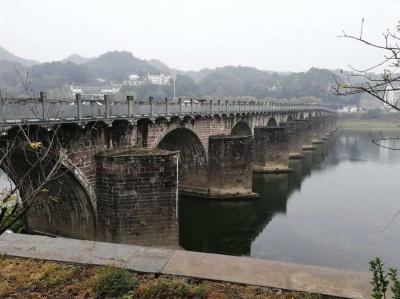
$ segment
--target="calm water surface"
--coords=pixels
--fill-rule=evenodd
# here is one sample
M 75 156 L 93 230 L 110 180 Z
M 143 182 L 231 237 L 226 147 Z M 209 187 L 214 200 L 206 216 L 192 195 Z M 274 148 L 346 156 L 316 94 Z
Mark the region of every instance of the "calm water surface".
M 385 229 L 400 207 L 400 151 L 392 151 L 372 144 L 368 132 L 342 130 L 327 144 L 320 146 L 317 150 L 307 154 L 305 160 L 291 161 L 290 165 L 294 170 L 294 174 L 284 175 L 256 175 L 253 180 L 253 189 L 261 195 L 258 200 L 240 201 L 218 201 L 181 197 L 179 211 L 180 215 L 180 246 L 189 250 L 245 256 L 267 259 L 302 263 L 364 271 L 368 270 L 368 261 L 373 257 L 378 256 L 383 257 L 387 265 L 400 267 L 400 215 Z M 386 136 L 398 136 L 400 133 L 390 132 Z

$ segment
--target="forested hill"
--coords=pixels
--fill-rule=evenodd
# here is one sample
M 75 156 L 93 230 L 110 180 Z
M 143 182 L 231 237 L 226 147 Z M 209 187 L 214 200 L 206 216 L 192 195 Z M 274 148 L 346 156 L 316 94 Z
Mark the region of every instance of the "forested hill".
M 324 69 L 312 68 L 306 72 L 294 73 L 282 73 L 260 70 L 252 67 L 234 66 L 228 66 L 214 69 L 205 69 L 198 71 L 182 71 L 176 70 L 176 96 L 206 97 L 248 97 L 260 99 L 267 98 L 288 99 L 301 98 L 305 101 L 330 103 L 343 101 L 356 103 L 360 100 L 358 96 L 339 98 L 332 94 L 333 71 Z M 38 63 L 30 66 L 24 65 L 15 60 L 0 56 L 0 89 L 3 94 L 20 95 L 24 93 L 21 80 L 29 74 L 28 79 L 31 88 L 35 93 L 41 90 L 56 91 L 57 96 L 68 92 L 70 84 L 98 84 L 97 78 L 112 83 L 121 83 L 132 74 L 144 75 L 148 73 L 172 73 L 172 69 L 159 60 L 153 59 L 148 61 L 133 56 L 131 52 L 121 51 L 116 51 L 103 54 L 95 58 L 86 59 L 77 55 L 73 55 L 61 61 L 55 62 Z M 123 87 L 121 91 L 124 94 L 132 93 L 139 97 L 146 97 L 151 95 L 157 98 L 171 97 L 173 90 L 171 86 L 152 86 L 146 85 L 138 87 Z
M 31 66 L 37 64 L 39 64 L 39 62 L 32 60 L 22 58 L 15 55 L 0 46 L 0 60 L 3 60 L 11 62 L 18 63 L 25 66 Z

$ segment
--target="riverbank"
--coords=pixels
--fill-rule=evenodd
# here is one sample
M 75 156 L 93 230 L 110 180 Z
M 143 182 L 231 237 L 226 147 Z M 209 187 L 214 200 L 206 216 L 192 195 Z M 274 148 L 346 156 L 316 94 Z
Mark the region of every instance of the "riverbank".
M 358 129 L 365 130 L 400 130 L 400 123 L 394 122 L 390 122 L 378 120 L 353 120 L 349 119 L 351 120 L 344 120 L 339 123 L 338 127 L 342 129 L 355 129 L 360 130 Z
M 109 266 L 86 266 L 48 261 L 7 257 L 3 256 L 0 260 L 0 298 L 92 298 L 101 297 L 146 298 L 195 298 L 199 299 L 206 298 L 214 299 L 231 298 L 264 298 L 277 299 L 302 298 L 306 299 L 329 298 L 326 296 L 269 288 L 237 284 L 226 282 L 220 282 L 196 279 L 190 279 L 168 275 L 143 274 Z
M 155 280 L 159 275 L 163 276 L 186 277 L 185 283 L 191 282 L 196 284 L 208 281 L 219 281 L 221 288 L 233 284 L 242 285 L 244 294 L 248 285 L 257 286 L 249 292 L 260 292 L 257 288 L 266 292 L 260 297 L 254 297 L 252 293 L 248 297 L 244 295 L 240 297 L 225 295 L 210 297 L 203 298 L 314 298 L 301 293 L 311 293 L 344 298 L 368 298 L 370 293 L 369 274 L 319 267 L 282 262 L 204 253 L 117 244 L 61 238 L 55 238 L 17 234 L 3 234 L 0 238 L 0 252 L 10 256 L 85 265 L 81 267 L 106 266 L 110 265 L 138 273 L 152 274 Z M 5 279 L 3 273 L 1 279 L 3 283 L 12 283 L 15 279 Z M 295 291 L 296 296 L 282 297 L 275 297 L 276 288 L 279 296 L 285 296 Z M 63 280 L 61 275 L 48 275 L 55 280 Z M 44 278 L 38 274 L 44 271 L 38 271 L 36 279 L 45 282 Z M 216 290 L 210 282 L 210 292 Z M 89 286 L 88 292 L 96 290 Z M 183 296 L 174 298 L 192 298 Z M 143 296 L 138 298 L 155 298 Z M 289 290 L 283 293 L 279 290 Z M 160 298 L 168 298 L 167 295 Z

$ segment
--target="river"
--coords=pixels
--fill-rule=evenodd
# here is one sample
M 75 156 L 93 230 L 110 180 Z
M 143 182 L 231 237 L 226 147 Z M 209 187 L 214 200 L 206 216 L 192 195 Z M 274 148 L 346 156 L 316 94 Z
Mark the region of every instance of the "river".
M 382 257 L 388 266 L 400 266 L 400 215 L 390 222 L 400 209 L 400 152 L 383 148 L 373 144 L 367 131 L 341 130 L 329 142 L 306 154 L 305 160 L 292 160 L 289 166 L 295 170 L 293 174 L 275 174 L 255 175 L 253 181 L 253 190 L 261 195 L 259 199 L 242 201 L 218 201 L 181 197 L 179 206 L 180 228 L 180 245 L 187 250 L 226 254 L 333 267 L 361 271 L 368 271 L 368 261 L 375 256 Z M 386 136 L 400 136 L 399 132 L 385 132 Z M 391 145 L 396 146 L 396 141 L 390 141 Z

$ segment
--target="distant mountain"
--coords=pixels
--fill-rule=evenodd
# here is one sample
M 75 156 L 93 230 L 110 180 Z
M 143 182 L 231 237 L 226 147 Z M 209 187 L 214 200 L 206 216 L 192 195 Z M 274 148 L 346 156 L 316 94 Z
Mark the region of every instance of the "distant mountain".
M 8 51 L 2 47 L 0 47 L 0 60 L 4 60 L 6 61 L 19 63 L 19 64 L 30 67 L 31 66 L 37 64 L 39 64 L 39 62 L 32 60 L 22 58 L 15 55 Z
M 214 72 L 214 70 L 213 69 L 205 68 L 198 71 L 177 71 L 177 73 L 191 77 L 196 83 L 198 83 L 207 76 Z
M 151 65 L 148 61 L 137 58 L 132 55 L 132 53 L 125 51 L 116 51 L 112 52 L 108 52 L 97 57 L 91 60 L 84 64 L 91 71 L 99 78 L 114 81 L 122 81 L 127 79 L 129 75 L 134 74 L 147 74 L 147 72 L 154 73 L 159 73 L 160 71 L 155 67 Z
M 86 63 L 92 59 L 93 58 L 87 58 L 83 57 L 78 54 L 73 54 L 60 61 L 63 62 L 70 62 L 78 65 Z
M 157 59 L 152 59 L 148 61 L 149 64 L 154 67 L 158 69 L 160 72 L 165 73 L 170 73 L 172 72 L 171 68 L 161 61 Z
M 270 98 L 290 100 L 299 99 L 315 102 L 345 102 L 358 103 L 360 99 L 359 94 L 339 99 L 332 91 L 333 77 L 334 71 L 324 69 L 312 68 L 305 72 L 299 72 L 283 73 L 260 70 L 252 67 L 234 66 L 227 66 L 214 69 L 203 69 L 199 71 L 182 71 L 176 70 L 176 96 L 225 98 L 238 97 L 250 99 L 259 99 Z M 22 94 L 24 90 L 23 84 L 28 74 L 29 87 L 32 91 L 67 90 L 71 84 L 96 84 L 96 79 L 101 78 L 109 82 L 122 82 L 128 79 L 128 75 L 135 74 L 145 76 L 149 73 L 171 73 L 172 69 L 158 59 L 145 60 L 134 57 L 131 52 L 123 51 L 107 52 L 95 58 L 88 59 L 76 54 L 70 56 L 60 62 L 41 63 L 30 66 L 22 65 L 21 59 L 0 48 L 0 90 L 9 94 Z M 130 85 L 123 86 L 121 93 L 126 94 L 133 94 L 140 98 L 146 98 L 151 95 L 156 99 L 172 98 L 174 89 L 168 85 L 161 86 L 157 85 L 145 84 L 140 86 Z M 335 73 L 341 82 L 349 74 Z
M 15 95 L 20 93 L 23 90 L 22 81 L 26 79 L 26 75 L 29 69 L 30 68 L 13 61 L 0 60 L 0 90 L 2 93 Z

